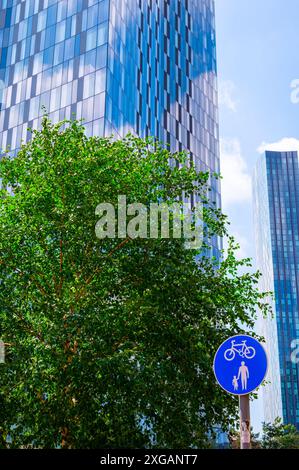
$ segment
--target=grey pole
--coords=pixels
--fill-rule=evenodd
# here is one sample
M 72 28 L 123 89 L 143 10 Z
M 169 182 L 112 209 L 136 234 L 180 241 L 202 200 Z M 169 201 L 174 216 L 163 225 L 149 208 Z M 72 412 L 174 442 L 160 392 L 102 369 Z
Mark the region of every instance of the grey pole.
M 251 449 L 251 443 L 250 420 L 250 405 L 249 394 L 239 396 L 240 419 L 240 449 Z

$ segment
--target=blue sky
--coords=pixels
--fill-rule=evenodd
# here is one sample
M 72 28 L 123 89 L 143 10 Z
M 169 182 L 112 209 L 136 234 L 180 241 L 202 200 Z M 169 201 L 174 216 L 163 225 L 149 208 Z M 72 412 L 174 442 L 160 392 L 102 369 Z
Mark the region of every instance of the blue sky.
M 216 21 L 219 91 L 221 152 L 222 173 L 225 178 L 222 186 L 224 211 L 230 216 L 232 231 L 241 244 L 241 254 L 254 256 L 252 229 L 251 190 L 251 173 L 259 154 L 257 150 L 263 143 L 271 144 L 279 142 L 283 139 L 292 139 L 268 148 L 292 150 L 299 147 L 299 104 L 291 103 L 292 81 L 299 78 L 299 0 L 216 0 Z
M 254 257 L 253 218 L 251 202 L 251 177 L 254 166 L 260 152 L 266 148 L 274 150 L 299 150 L 299 0 L 215 0 L 218 66 L 221 157 L 221 169 L 224 179 L 222 183 L 223 209 L 230 219 L 232 232 L 241 245 L 240 255 Z M 255 431 L 260 432 L 263 418 L 261 401 L 256 401 L 252 407 L 252 421 Z M 291 99 L 291 93 L 298 89 L 296 104 Z M 298 80 L 296 89 L 291 89 L 291 82 Z

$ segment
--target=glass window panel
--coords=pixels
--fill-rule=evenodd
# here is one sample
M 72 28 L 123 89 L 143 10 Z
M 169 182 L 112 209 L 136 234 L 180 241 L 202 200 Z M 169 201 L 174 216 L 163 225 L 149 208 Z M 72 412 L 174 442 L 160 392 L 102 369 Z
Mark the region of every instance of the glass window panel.
M 71 18 L 67 18 L 66 21 L 66 29 L 65 36 L 66 38 L 70 38 L 71 36 Z
M 106 80 L 106 73 L 105 69 L 101 69 L 96 72 L 95 85 L 95 94 L 102 93 L 104 90 L 105 92 Z
M 39 95 L 41 92 L 41 85 L 42 73 L 39 73 L 36 78 L 36 88 L 35 95 Z
M 107 22 L 98 26 L 98 35 L 97 46 L 100 46 L 106 43 L 108 39 L 108 24 Z
M 46 110 L 47 111 L 49 111 L 50 103 L 50 91 L 48 91 L 44 93 L 41 95 L 40 101 L 40 105 L 42 109 L 42 105 Z
M 63 62 L 64 43 L 65 42 L 61 42 L 55 46 L 54 55 L 54 60 L 53 65 L 56 65 L 62 62 Z
M 21 82 L 20 82 L 17 84 L 16 97 L 15 99 L 16 103 L 19 103 L 21 99 L 21 94 L 23 86 L 25 82 L 25 81 Z M 1 95 L 1 91 L 0 89 L 0 93 Z
M 41 72 L 42 71 L 43 59 L 43 52 L 39 52 L 41 53 L 36 54 L 34 58 L 33 69 L 33 75 L 34 75 Z
M 68 83 L 64 85 L 63 84 L 61 91 L 61 107 L 65 107 L 71 104 L 72 98 L 72 83 Z
M 94 5 L 88 9 L 87 25 L 87 29 L 94 27 L 97 23 L 98 19 L 98 5 Z
M 68 7 L 67 12 L 67 16 L 71 16 L 76 13 L 77 9 L 77 0 L 68 0 L 67 3 Z
M 66 25 L 66 20 L 59 22 L 56 27 L 56 42 L 58 43 L 64 40 L 65 39 Z
M 22 79 L 28 79 L 30 78 L 28 74 L 28 58 L 23 61 L 23 75 Z
M 27 39 L 23 41 L 22 45 L 21 58 L 24 59 L 25 57 L 25 63 L 28 62 L 29 57 L 30 53 L 30 48 L 31 38 L 27 38 Z
M 75 103 L 76 103 L 77 99 L 77 92 L 78 84 L 78 80 L 74 80 L 72 83 L 72 101 L 70 102 Z
M 54 88 L 60 85 L 62 80 L 62 70 L 63 66 L 64 65 L 60 64 L 59 65 L 53 68 L 53 76 L 52 87 Z
M 104 119 L 102 118 L 103 119 L 99 119 L 93 122 L 93 135 L 97 136 L 101 136 L 101 138 L 104 134 Z
M 20 19 L 20 12 L 21 4 L 19 3 L 16 7 L 15 22 L 18 23 Z M 3 8 L 5 8 L 4 4 L 2 7 Z M 9 27 L 9 24 L 8 25 Z M 6 25 L 5 26 L 6 28 Z
M 90 137 L 92 134 L 92 127 L 93 129 L 92 125 L 93 123 L 91 122 L 89 123 L 88 123 L 84 125 L 85 129 L 85 133 L 87 137 Z
M 86 34 L 86 51 L 88 51 L 96 47 L 97 32 L 97 28 L 93 28 L 89 30 L 88 30 Z
M 2 141 L 1 148 L 4 150 L 6 150 L 7 142 L 7 131 L 4 131 L 2 134 Z
M 22 123 L 24 119 L 24 109 L 25 103 L 23 102 L 19 104 L 19 120 L 18 124 L 22 124 Z M 21 129 L 20 132 L 21 134 Z
M 72 59 L 73 60 L 69 60 L 68 66 L 68 70 L 67 81 L 69 82 L 73 80 L 74 68 L 74 60 Z
M 65 46 L 64 61 L 68 60 L 74 57 L 75 39 L 74 37 L 71 38 L 65 41 Z
M 87 10 L 83 10 L 82 15 L 82 31 L 86 31 L 87 27 Z
M 57 22 L 61 22 L 60 21 L 65 19 L 67 15 L 67 1 L 63 0 L 65 1 L 58 1 L 57 18 Z
M 103 22 L 108 20 L 109 14 L 109 2 L 108 0 L 104 0 L 99 3 L 99 23 Z
M 41 87 L 41 92 L 46 92 L 44 91 L 50 90 L 51 86 L 51 77 L 52 79 L 51 69 L 47 69 L 49 70 L 43 72 L 42 74 Z
M 74 54 L 75 56 L 79 56 L 80 54 L 80 34 L 79 34 L 75 36 L 75 47 Z
M 93 119 L 97 119 L 103 117 L 104 117 L 105 111 L 105 93 L 101 93 L 97 95 L 96 95 L 94 99 L 94 114 Z
M 26 49 L 26 44 L 29 44 L 29 41 L 23 40 L 21 46 L 21 51 L 20 58 L 22 61 L 25 57 Z
M 76 15 L 74 15 L 72 16 L 71 27 L 71 36 L 74 36 L 76 33 L 76 27 L 77 19 Z
M 87 74 L 84 78 L 83 89 L 83 99 L 89 98 L 90 97 L 94 95 L 94 91 L 95 75 L 96 74 L 92 73 L 88 75 Z
M 17 147 L 16 132 L 16 128 L 13 128 L 12 136 L 11 141 L 11 148 L 14 149 Z
M 83 101 L 82 117 L 86 120 L 84 121 L 88 122 L 91 121 L 93 118 L 93 106 L 94 102 L 93 98 L 89 98 Z
M 38 15 L 37 20 L 37 32 L 39 32 L 44 29 L 45 29 L 46 25 L 46 10 L 42 10 Z
M 36 35 L 34 34 L 31 38 L 30 51 L 30 55 L 33 55 L 34 54 L 35 46 Z
M 11 128 L 17 125 L 18 119 L 18 110 L 17 106 L 13 106 L 10 108 L 9 117 L 9 128 Z
M 60 108 L 61 86 L 52 90 L 51 91 L 50 109 L 50 113 L 51 112 L 55 111 Z
M 11 54 L 11 58 L 10 63 L 13 64 L 15 63 L 16 59 L 16 45 L 15 43 L 12 47 Z M 3 47 L 2 51 L 1 60 L 1 66 L 5 67 L 6 58 L 5 56 L 5 61 L 3 57 L 4 49 Z M 3 60 L 3 65 L 2 63 Z
M 48 8 L 47 21 L 47 26 L 51 26 L 55 24 L 56 23 L 57 11 L 57 4 L 54 4 Z
M 29 121 L 34 119 L 38 117 L 39 113 L 39 106 L 40 96 L 36 96 L 38 97 L 35 97 L 30 100 L 29 117 Z
M 28 21 L 26 20 L 19 22 L 18 38 L 18 42 L 19 41 L 23 40 L 26 36 L 27 35 L 27 31 Z
M 30 99 L 31 93 L 32 77 L 29 77 L 27 81 L 26 90 L 26 100 Z
M 40 36 L 40 40 L 38 45 L 38 38 L 37 41 L 37 46 L 38 50 L 40 50 L 44 49 L 45 39 L 45 34 L 46 30 L 42 30 Z
M 44 70 L 52 66 L 53 62 L 54 52 L 54 47 L 49 47 L 51 48 L 45 49 L 44 53 L 43 62 L 43 68 Z
M 84 64 L 85 62 L 84 74 L 87 74 L 93 72 L 96 68 L 96 50 L 94 49 L 85 54 L 85 59 Z
M 107 62 L 107 47 L 108 46 L 104 45 L 97 48 L 96 67 L 98 69 L 100 69 L 106 66 Z
M 85 57 L 86 56 L 82 55 L 81 54 L 79 62 L 79 66 L 78 77 L 82 77 L 85 73 L 84 74 L 85 67 L 84 63 L 85 61 Z

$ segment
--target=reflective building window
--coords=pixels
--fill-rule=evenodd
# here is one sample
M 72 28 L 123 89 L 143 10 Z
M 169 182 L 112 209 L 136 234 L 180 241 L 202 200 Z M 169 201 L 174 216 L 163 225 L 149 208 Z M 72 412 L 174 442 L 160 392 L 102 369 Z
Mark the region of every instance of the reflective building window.
M 29 138 L 28 127 L 38 128 L 43 114 L 42 106 L 46 107 L 53 120 L 72 117 L 84 118 L 89 134 L 125 136 L 129 131 L 144 136 L 151 135 L 168 144 L 172 151 L 189 150 L 196 166 L 200 170 L 220 171 L 219 162 L 215 28 L 214 0 L 0 0 L 0 85 L 1 109 L 0 113 L 1 149 L 10 146 L 12 154 L 17 151 L 23 138 Z M 220 183 L 214 178 L 211 182 L 211 199 L 220 207 Z M 216 255 L 218 242 L 215 238 L 214 249 Z

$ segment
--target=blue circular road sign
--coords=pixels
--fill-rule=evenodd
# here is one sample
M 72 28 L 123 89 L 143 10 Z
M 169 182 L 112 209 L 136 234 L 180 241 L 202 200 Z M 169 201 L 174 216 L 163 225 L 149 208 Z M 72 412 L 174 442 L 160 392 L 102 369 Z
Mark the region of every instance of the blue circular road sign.
M 215 355 L 214 362 L 214 373 L 219 384 L 226 392 L 236 395 L 245 395 L 255 390 L 262 382 L 266 376 L 268 363 L 266 353 L 264 347 L 257 340 L 250 336 L 246 335 L 238 335 L 229 338 L 219 347 Z

